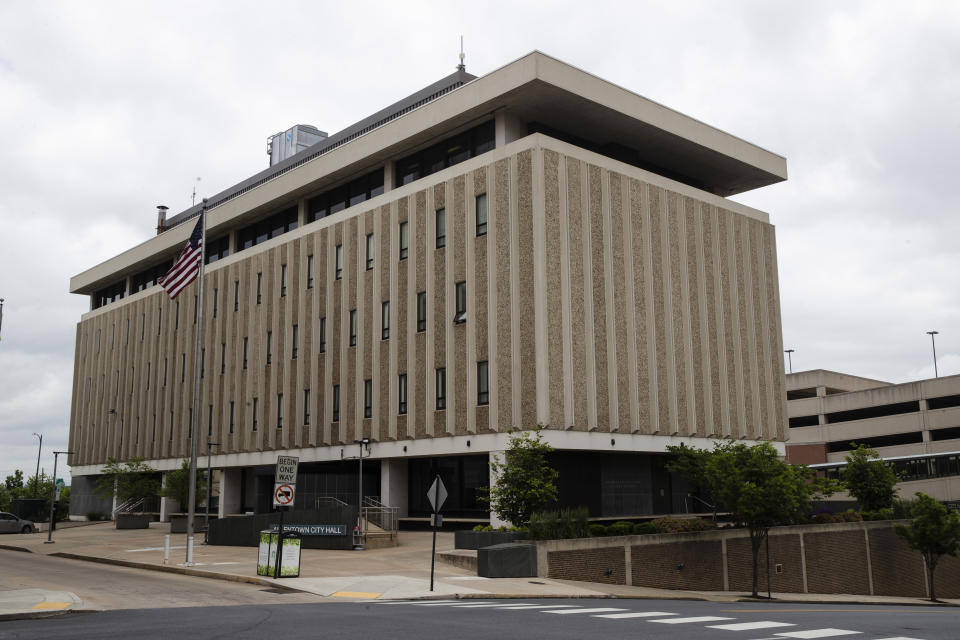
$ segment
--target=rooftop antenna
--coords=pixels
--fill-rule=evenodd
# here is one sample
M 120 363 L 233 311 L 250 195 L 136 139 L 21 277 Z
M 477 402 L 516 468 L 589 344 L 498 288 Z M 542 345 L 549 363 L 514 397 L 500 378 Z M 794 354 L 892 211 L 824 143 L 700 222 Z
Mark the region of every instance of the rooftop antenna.
M 465 54 L 463 48 L 463 37 L 461 34 L 460 39 L 460 44 L 461 44 L 459 56 L 460 63 L 456 67 L 458 71 L 464 72 L 466 68 L 464 62 L 465 58 Z
M 196 192 L 196 183 L 200 183 L 201 179 L 200 177 L 196 177 L 196 182 L 193 187 L 192 196 L 192 206 L 195 206 Z

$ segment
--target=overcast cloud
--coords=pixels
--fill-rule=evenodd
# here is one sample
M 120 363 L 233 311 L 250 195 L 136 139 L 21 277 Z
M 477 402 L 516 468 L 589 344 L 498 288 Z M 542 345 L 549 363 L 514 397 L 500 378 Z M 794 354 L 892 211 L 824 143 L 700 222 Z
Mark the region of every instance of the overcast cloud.
M 956 193 L 960 154 L 960 2 L 493 2 L 479 3 L 249 2 L 0 2 L 0 297 L 5 299 L 0 347 L 0 479 L 19 467 L 32 475 L 37 453 L 34 431 L 45 434 L 41 466 L 52 471 L 52 450 L 67 447 L 76 324 L 89 299 L 67 293 L 70 277 L 152 236 L 157 203 L 179 212 L 191 204 L 191 189 L 210 196 L 266 167 L 266 137 L 299 122 L 336 131 L 454 71 L 460 33 L 466 38 L 467 70 L 479 76 L 537 49 L 788 158 L 789 181 L 735 198 L 768 212 L 777 230 L 784 345 L 793 349 L 793 370 L 824 368 L 897 382 L 934 375 L 928 330 L 936 329 L 939 374 L 960 374 L 959 202 Z

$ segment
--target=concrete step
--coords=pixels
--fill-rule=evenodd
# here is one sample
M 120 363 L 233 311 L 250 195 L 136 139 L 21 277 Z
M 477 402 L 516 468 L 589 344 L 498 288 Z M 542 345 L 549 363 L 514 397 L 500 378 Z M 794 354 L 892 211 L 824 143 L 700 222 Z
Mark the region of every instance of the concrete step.
M 470 570 L 476 572 L 478 567 L 477 550 L 472 550 L 456 549 L 451 551 L 439 552 L 436 555 L 438 560 L 447 564 Z

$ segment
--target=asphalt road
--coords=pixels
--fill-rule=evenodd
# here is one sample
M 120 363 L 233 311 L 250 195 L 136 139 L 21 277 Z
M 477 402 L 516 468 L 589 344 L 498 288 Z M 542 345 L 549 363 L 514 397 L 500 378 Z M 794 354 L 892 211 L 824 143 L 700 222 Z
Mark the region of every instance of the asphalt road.
M 72 638 L 134 638 L 144 640 L 185 636 L 192 639 L 221 638 L 237 639 L 277 637 L 424 640 L 455 638 L 459 640 L 630 638 L 641 640 L 788 640 L 804 639 L 899 640 L 957 640 L 960 609 L 947 607 L 819 606 L 766 603 L 716 603 L 670 600 L 546 600 L 526 599 L 490 601 L 325 602 L 314 604 L 267 605 L 260 604 L 176 609 L 121 610 L 0 624 L 0 639 L 25 638 L 63 639 Z
M 204 606 L 259 605 L 317 602 L 322 598 L 312 594 L 291 592 L 277 593 L 261 586 L 122 567 L 6 550 L 0 550 L 0 590 L 38 588 L 75 592 L 84 602 L 84 608 L 101 610 L 157 608 Z M 0 638 L 3 631 L 9 623 L 0 623 Z

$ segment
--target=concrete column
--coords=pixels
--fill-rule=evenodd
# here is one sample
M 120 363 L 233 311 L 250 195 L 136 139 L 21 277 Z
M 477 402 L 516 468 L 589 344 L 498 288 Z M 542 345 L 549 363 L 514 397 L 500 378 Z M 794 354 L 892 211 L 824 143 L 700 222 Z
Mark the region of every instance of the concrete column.
M 384 163 L 384 194 L 392 190 L 395 179 L 395 160 L 389 160 Z
M 508 527 L 511 523 L 500 519 L 492 510 L 490 516 L 490 525 L 495 528 L 506 525 Z M 491 490 L 496 486 L 498 477 L 491 463 L 489 470 L 489 485 Z M 500 461 L 504 459 L 505 451 L 491 451 L 489 454 L 489 462 Z
M 242 504 L 242 497 L 240 493 L 242 469 L 238 468 L 229 468 L 220 470 L 218 517 L 223 518 L 229 514 L 235 514 L 240 512 Z
M 408 517 L 408 461 L 404 459 L 385 459 L 380 461 L 381 469 L 380 475 L 381 479 L 380 496 L 381 502 L 390 507 L 398 508 L 398 517 Z
M 500 148 L 505 145 L 526 136 L 526 127 L 524 122 L 512 112 L 508 110 L 502 109 L 495 113 L 495 144 L 496 148 Z

